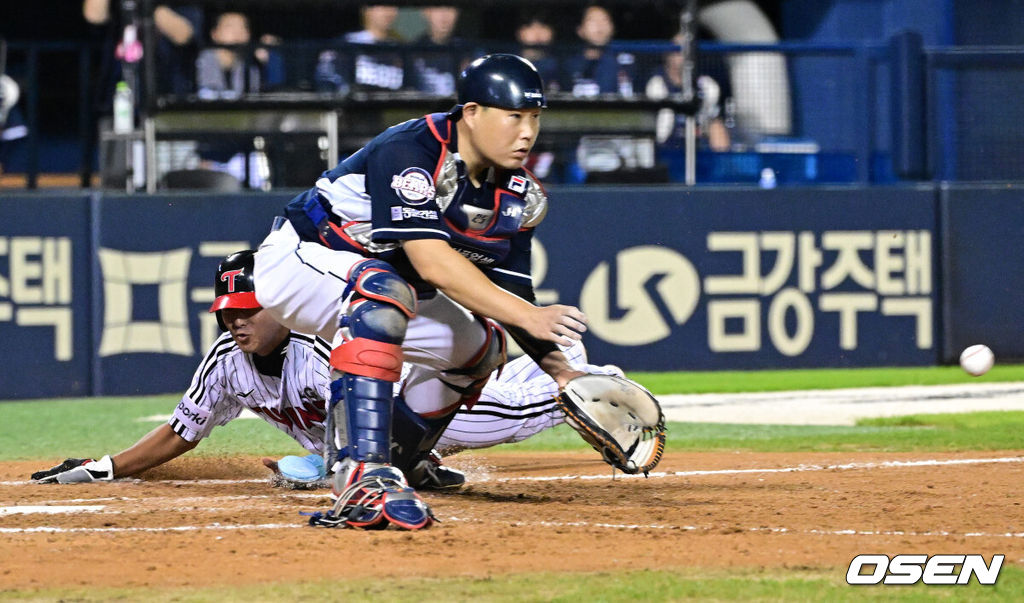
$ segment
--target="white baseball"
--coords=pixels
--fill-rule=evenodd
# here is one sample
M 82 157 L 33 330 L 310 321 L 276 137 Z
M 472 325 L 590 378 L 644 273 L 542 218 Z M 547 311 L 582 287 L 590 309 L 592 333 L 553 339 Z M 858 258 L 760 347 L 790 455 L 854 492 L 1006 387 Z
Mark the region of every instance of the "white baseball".
M 991 369 L 994 364 L 995 357 L 992 351 L 988 346 L 981 344 L 977 344 L 968 347 L 960 354 L 960 364 L 964 371 L 973 376 L 981 376 Z

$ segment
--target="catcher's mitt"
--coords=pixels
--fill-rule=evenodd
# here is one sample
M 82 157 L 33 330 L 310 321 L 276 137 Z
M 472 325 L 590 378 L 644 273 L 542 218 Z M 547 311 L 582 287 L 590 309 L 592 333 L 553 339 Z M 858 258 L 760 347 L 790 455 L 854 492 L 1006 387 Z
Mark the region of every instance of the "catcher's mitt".
M 611 375 L 598 375 L 588 374 L 570 380 L 558 398 L 559 405 L 566 415 L 568 424 L 578 431 L 586 441 L 601 453 L 606 462 L 626 473 L 633 474 L 642 472 L 646 475 L 658 464 L 663 454 L 666 438 L 664 417 L 659 403 L 646 389 L 631 380 Z

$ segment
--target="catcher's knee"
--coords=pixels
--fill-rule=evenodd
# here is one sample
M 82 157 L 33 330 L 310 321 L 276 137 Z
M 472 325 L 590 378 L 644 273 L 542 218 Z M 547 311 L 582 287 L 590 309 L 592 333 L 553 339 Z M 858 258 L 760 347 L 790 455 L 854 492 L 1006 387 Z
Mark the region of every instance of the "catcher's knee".
M 378 260 L 366 260 L 354 266 L 350 272 L 345 297 L 352 296 L 340 320 L 340 326 L 348 329 L 349 338 L 333 350 L 331 356 L 331 366 L 344 373 L 376 378 L 394 382 L 399 380 L 402 361 L 401 345 L 404 340 L 409 320 L 416 314 L 416 297 L 413 288 L 399 276 L 388 263 Z
M 378 334 L 383 337 L 393 337 L 404 338 L 406 323 L 416 314 L 417 306 L 415 290 L 385 261 L 370 259 L 356 264 L 349 272 L 344 298 L 348 298 L 351 293 L 351 301 L 346 312 L 348 326 L 355 336 L 362 336 L 356 331 L 365 330 L 371 334 Z
M 455 406 L 438 412 L 442 413 L 448 410 L 452 411 L 462 405 L 471 406 L 477 401 L 483 388 L 494 371 L 500 369 L 507 361 L 507 348 L 504 330 L 494 321 L 484 317 L 477 316 L 485 328 L 485 337 L 484 341 L 475 354 L 460 367 L 446 370 L 443 374 L 449 377 L 459 376 L 471 380 L 468 385 L 459 385 L 452 383 L 450 379 L 441 378 L 445 385 L 461 394 L 461 398 Z
M 483 343 L 476 353 L 461 367 L 447 372 L 453 374 L 465 375 L 475 380 L 487 379 L 493 371 L 502 368 L 507 361 L 507 350 L 505 334 L 501 326 L 493 320 L 484 317 L 476 316 L 484 326 L 486 335 Z

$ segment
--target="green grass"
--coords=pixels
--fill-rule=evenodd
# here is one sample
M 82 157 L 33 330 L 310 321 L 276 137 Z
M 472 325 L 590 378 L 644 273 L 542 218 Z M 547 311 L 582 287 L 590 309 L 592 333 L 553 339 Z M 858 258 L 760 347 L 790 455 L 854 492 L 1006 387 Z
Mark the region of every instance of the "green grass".
M 854 426 L 807 426 L 697 423 L 668 423 L 667 452 L 722 451 L 783 452 L 797 451 L 824 452 L 874 451 L 883 452 L 994 450 L 1024 450 L 1024 411 L 991 411 L 948 415 L 919 415 L 863 420 Z M 562 425 L 519 443 L 495 447 L 496 452 L 564 450 L 581 449 L 579 437 L 571 428 Z
M 0 593 L 0 601 L 27 598 L 45 601 L 73 600 L 80 601 L 132 600 L 193 602 L 306 601 L 387 601 L 403 602 L 438 601 L 509 602 L 513 601 L 588 602 L 701 600 L 788 601 L 912 601 L 933 600 L 978 601 L 1024 601 L 1024 570 L 1004 565 L 996 585 L 982 586 L 973 582 L 966 586 L 888 586 L 852 587 L 845 584 L 841 569 L 833 571 L 798 569 L 770 574 L 754 571 L 642 570 L 577 574 L 557 573 L 516 574 L 474 578 L 450 577 L 432 579 L 414 578 L 379 580 L 347 578 L 343 580 L 196 589 L 187 588 L 165 589 L 55 589 Z
M 813 426 L 669 423 L 669 451 L 728 450 L 765 451 L 912 451 L 1024 449 L 1024 412 L 985 412 L 949 415 L 924 415 L 887 419 L 864 420 L 853 426 Z M 71 400 L 0 402 L 0 425 L 6 426 L 0 460 L 57 459 L 69 456 L 97 456 L 122 450 L 160 423 L 138 421 L 142 417 L 170 414 L 179 398 L 178 394 L 135 398 L 114 397 Z M 955 367 L 856 369 L 825 369 L 778 371 L 675 373 L 633 373 L 629 374 L 656 393 L 771 391 L 815 388 L 920 385 L 969 382 L 1024 381 L 1024 365 L 1002 365 L 980 378 L 971 378 Z M 239 420 L 217 428 L 191 455 L 261 454 L 276 456 L 299 453 L 301 448 L 283 433 L 260 420 Z M 517 444 L 497 447 L 494 452 L 513 451 L 577 450 L 587 449 L 575 432 L 563 425 Z
M 139 420 L 156 415 L 168 416 L 181 398 L 177 394 L 134 398 L 104 397 L 85 399 L 12 402 L 0 403 L 0 425 L 4 426 L 3 446 L 0 450 L 0 460 L 61 459 L 71 456 L 96 457 L 117 452 L 133 444 L 142 436 L 163 422 Z M 189 454 L 209 455 L 262 454 L 273 456 L 301 453 L 301 447 L 288 436 L 262 420 L 235 420 L 225 426 L 214 428 L 209 438 Z

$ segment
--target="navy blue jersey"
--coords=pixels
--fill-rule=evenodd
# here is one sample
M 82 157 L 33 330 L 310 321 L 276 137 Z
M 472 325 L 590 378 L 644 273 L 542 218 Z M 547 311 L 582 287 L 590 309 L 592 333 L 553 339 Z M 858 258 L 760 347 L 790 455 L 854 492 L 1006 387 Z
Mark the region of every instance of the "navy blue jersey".
M 286 209 L 286 214 L 303 240 L 320 242 L 334 249 L 353 251 L 389 261 L 421 292 L 428 290 L 412 269 L 400 247 L 403 240 L 442 239 L 495 280 L 530 286 L 530 248 L 534 226 L 543 218 L 547 200 L 537 181 L 524 170 L 507 171 L 491 170 L 481 187 L 472 186 L 458 157 L 456 128 L 452 115 L 440 113 L 394 125 L 331 170 L 324 172 L 314 187 L 295 198 Z

